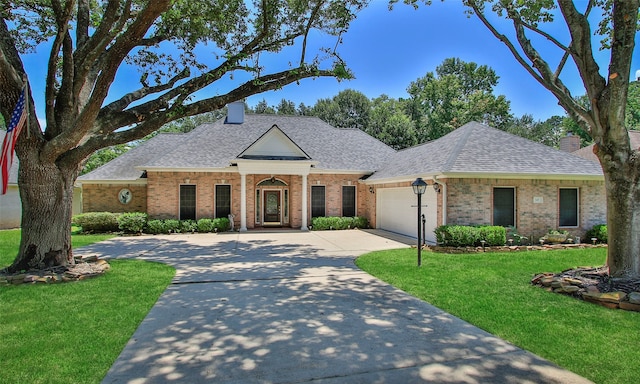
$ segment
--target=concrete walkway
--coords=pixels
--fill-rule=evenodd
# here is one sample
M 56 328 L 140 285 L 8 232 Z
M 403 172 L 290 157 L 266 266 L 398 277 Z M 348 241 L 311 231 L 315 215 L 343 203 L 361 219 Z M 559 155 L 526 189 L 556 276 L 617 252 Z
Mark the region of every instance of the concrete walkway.
M 75 253 L 154 260 L 174 265 L 178 271 L 174 280 L 141 324 L 104 379 L 104 383 L 333 383 L 583 383 L 590 382 L 539 358 L 374 278 L 355 267 L 354 258 L 368 251 L 404 247 L 408 245 L 368 232 L 355 230 L 316 232 L 251 232 L 210 235 L 183 235 L 118 238 L 80 249 Z

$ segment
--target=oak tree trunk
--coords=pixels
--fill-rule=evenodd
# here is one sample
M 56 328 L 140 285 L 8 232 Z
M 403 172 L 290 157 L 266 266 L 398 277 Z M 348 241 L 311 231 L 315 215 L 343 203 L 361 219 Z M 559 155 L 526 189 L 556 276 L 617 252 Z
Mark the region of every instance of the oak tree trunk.
M 20 194 L 22 203 L 22 230 L 20 246 L 18 255 L 9 270 L 13 272 L 22 270 L 37 269 L 54 266 L 65 266 L 73 263 L 71 239 L 71 228 L 73 185 L 77 173 L 74 169 L 60 168 L 54 163 L 44 163 L 39 161 L 36 150 L 26 159 L 21 159 L 19 173 Z
M 618 277 L 636 277 L 640 275 L 640 169 L 633 160 L 621 164 L 610 161 L 610 157 L 606 156 L 600 160 L 603 167 L 607 197 L 607 213 L 608 247 L 607 263 L 611 276 Z

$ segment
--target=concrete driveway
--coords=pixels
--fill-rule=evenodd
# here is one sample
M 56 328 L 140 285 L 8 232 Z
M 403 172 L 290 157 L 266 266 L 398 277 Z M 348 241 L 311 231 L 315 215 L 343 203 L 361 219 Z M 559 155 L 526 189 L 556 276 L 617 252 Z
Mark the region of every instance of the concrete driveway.
M 105 383 L 330 383 L 585 383 L 589 381 L 539 358 L 374 278 L 355 267 L 354 258 L 368 251 L 404 247 L 408 245 L 369 232 L 355 230 L 318 232 L 251 232 L 210 235 L 182 235 L 117 238 L 77 250 L 78 254 L 95 254 L 112 257 L 132 257 L 163 262 L 175 266 L 177 270 L 174 280 L 141 324 L 104 379 Z

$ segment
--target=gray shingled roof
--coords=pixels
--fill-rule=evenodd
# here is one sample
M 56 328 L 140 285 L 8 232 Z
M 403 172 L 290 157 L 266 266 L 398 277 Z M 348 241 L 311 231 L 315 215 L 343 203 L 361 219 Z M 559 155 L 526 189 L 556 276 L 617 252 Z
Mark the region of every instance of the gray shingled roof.
M 141 175 L 141 169 L 205 169 L 226 168 L 246 149 L 272 127 L 276 125 L 316 163 L 319 170 L 375 172 L 368 180 L 381 180 L 432 174 L 525 175 L 579 176 L 590 177 L 603 175 L 599 164 L 584 159 L 475 122 L 469 123 L 439 139 L 397 152 L 358 129 L 338 129 L 314 117 L 266 115 L 246 115 L 244 124 L 225 124 L 225 119 L 202 125 L 187 134 L 161 134 L 88 174 L 81 176 L 78 181 L 101 180 L 137 180 Z
M 153 158 L 160 156 L 161 157 L 184 139 L 188 135 L 177 133 L 162 133 L 130 150 L 102 166 L 84 175 L 78 177 L 78 181 L 107 180 L 138 180 L 142 174 L 141 170 L 135 167 L 146 162 Z
M 576 151 L 572 152 L 573 155 L 577 156 L 599 163 L 599 159 L 597 157 L 593 152 L 594 144 L 590 145 L 582 148 Z M 630 141 L 630 145 L 632 149 L 640 149 L 640 131 L 630 130 L 632 131 L 628 131 Z
M 380 180 L 424 174 L 496 174 L 518 174 L 566 176 L 601 176 L 602 172 L 599 165 L 568 153 L 559 151 L 550 147 L 472 121 L 441 138 L 415 147 L 400 151 L 381 169 L 367 180 Z
M 330 170 L 374 171 L 380 167 L 388 157 L 396 153 L 393 149 L 358 129 L 340 129 L 333 127 L 316 117 L 268 115 L 246 115 L 243 124 L 224 124 L 224 118 L 214 123 L 201 125 L 190 133 L 170 151 L 162 156 L 157 156 L 137 165 L 148 169 L 157 168 L 226 168 L 248 147 L 275 125 L 279 128 L 313 160 L 317 162 L 316 168 Z

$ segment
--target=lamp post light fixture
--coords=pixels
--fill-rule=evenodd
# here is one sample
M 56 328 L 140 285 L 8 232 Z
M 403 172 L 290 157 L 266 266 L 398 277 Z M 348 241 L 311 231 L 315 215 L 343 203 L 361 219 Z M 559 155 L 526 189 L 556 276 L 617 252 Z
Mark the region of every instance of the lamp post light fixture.
M 413 189 L 413 191 L 417 196 L 417 223 L 418 241 L 418 245 L 417 249 L 418 253 L 418 266 L 421 266 L 421 253 L 422 247 L 421 224 L 420 226 L 422 213 L 421 210 L 421 198 L 426 190 L 427 184 L 422 178 L 418 177 L 411 185 Z

